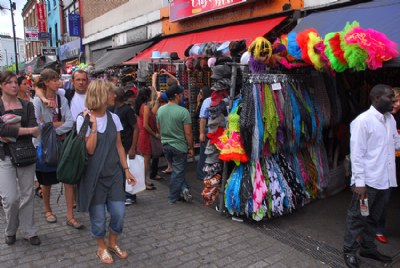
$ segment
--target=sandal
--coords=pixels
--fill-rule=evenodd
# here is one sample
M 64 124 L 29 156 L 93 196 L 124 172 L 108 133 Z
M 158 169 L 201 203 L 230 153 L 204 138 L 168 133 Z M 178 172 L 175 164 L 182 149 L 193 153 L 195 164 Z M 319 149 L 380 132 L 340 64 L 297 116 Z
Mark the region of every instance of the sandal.
M 172 173 L 172 169 L 168 169 L 168 168 L 164 170 L 161 172 L 164 174 L 171 174 Z
M 56 217 L 53 213 L 49 211 L 50 212 L 46 212 L 45 215 L 46 221 L 49 223 L 55 223 L 57 222 L 57 218 Z
M 156 190 L 156 187 L 152 184 L 146 184 L 146 190 Z
M 35 195 L 42 199 L 43 197 L 43 195 L 42 190 L 40 186 L 39 185 L 36 189 L 35 187 Z
M 163 177 L 162 177 L 158 175 L 157 175 L 154 177 L 149 179 L 153 180 L 157 180 L 160 181 L 158 180 L 163 180 Z
M 74 218 L 69 219 L 68 221 L 68 218 L 66 222 L 67 226 L 70 226 L 76 229 L 80 229 L 83 228 L 83 224 L 79 222 Z
M 106 264 L 110 264 L 114 262 L 114 260 L 111 255 L 109 251 L 106 249 L 98 249 L 96 252 L 97 257 L 99 258 L 101 262 Z
M 108 251 L 110 251 L 110 252 L 115 254 L 115 255 L 121 259 L 125 259 L 129 256 L 128 255 L 127 251 L 123 250 L 122 251 L 118 245 L 113 246 L 115 247 L 108 247 Z

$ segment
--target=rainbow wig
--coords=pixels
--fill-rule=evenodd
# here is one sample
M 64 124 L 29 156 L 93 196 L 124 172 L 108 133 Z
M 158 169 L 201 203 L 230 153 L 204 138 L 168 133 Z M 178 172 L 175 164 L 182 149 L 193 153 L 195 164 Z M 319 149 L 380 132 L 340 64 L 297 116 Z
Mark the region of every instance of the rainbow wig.
M 299 46 L 296 40 L 297 34 L 294 32 L 290 32 L 288 35 L 288 43 L 287 47 L 288 47 L 288 54 L 296 59 L 300 60 L 303 58 L 301 57 L 302 53 L 301 49 Z
M 301 50 L 301 59 L 305 62 L 312 65 L 313 64 L 309 56 L 308 51 L 309 33 L 313 32 L 317 35 L 317 31 L 315 29 L 311 28 L 312 29 L 307 29 L 297 34 L 296 39 L 297 43 Z
M 353 29 L 355 27 L 359 27 L 359 23 L 357 21 L 353 21 L 351 24 L 347 22 L 345 27 L 342 32 L 341 32 L 344 37 L 344 39 L 346 43 L 346 45 L 342 46 L 342 47 L 344 51 L 344 56 L 348 64 L 348 66 L 356 71 L 363 71 L 367 68 L 367 64 L 366 61 L 368 57 L 368 55 L 366 51 L 360 47 L 357 43 L 353 44 L 347 42 L 346 37 L 347 33 Z
M 368 53 L 368 57 L 366 61 L 369 69 L 375 70 L 382 67 L 383 62 L 394 58 L 398 56 L 397 44 L 387 38 L 385 34 L 379 32 L 372 29 L 363 29 L 359 27 L 355 27 L 346 34 L 345 39 L 348 44 L 357 44 Z
M 325 35 L 324 42 L 326 48 L 325 49 L 325 54 L 329 60 L 330 64 L 330 65 L 334 71 L 338 72 L 342 72 L 346 70 L 347 68 L 347 63 L 343 63 L 339 61 L 339 59 L 335 56 L 333 48 L 331 45 L 331 39 L 333 39 L 337 33 L 336 32 L 332 32 Z
M 307 52 L 309 57 L 312 64 L 316 70 L 321 70 L 324 66 L 323 62 L 321 61 L 321 57 L 319 53 L 316 53 L 316 51 L 315 46 L 319 43 L 323 43 L 322 39 L 318 34 L 314 32 L 310 32 L 308 35 L 309 39 L 307 46 Z

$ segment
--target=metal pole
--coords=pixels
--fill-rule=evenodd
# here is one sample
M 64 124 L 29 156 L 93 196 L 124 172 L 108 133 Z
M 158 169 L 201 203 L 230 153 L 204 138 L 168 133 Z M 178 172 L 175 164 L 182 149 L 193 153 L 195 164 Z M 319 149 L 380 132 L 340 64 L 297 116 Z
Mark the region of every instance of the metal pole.
M 11 0 L 9 0 L 10 4 L 10 9 L 12 22 L 13 38 L 14 43 L 15 59 L 16 70 L 16 74 L 19 74 L 18 61 L 18 56 L 17 47 L 16 38 L 15 27 L 14 20 L 14 16 L 13 12 L 15 8 L 15 4 L 13 4 Z
M 6 64 L 8 68 L 8 54 L 7 49 L 4 49 L 6 54 Z
M 227 180 L 228 176 L 228 163 L 224 161 L 223 166 L 223 170 L 219 198 L 220 196 L 219 208 L 220 214 L 223 214 L 224 210 L 224 200 L 225 184 Z M 232 70 L 231 81 L 230 96 L 228 106 L 229 110 L 229 112 L 232 107 L 232 103 L 235 96 L 236 85 L 237 69 L 237 65 L 236 63 L 232 63 Z

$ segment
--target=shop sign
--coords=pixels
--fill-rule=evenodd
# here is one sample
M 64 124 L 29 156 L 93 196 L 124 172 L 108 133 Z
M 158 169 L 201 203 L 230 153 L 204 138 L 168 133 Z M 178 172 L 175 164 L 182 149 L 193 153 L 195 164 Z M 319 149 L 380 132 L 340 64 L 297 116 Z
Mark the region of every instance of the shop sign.
M 70 13 L 68 16 L 69 34 L 71 36 L 81 36 L 81 19 L 79 14 Z
M 59 59 L 62 61 L 67 59 L 76 58 L 78 57 L 82 50 L 81 49 L 81 39 L 79 38 L 77 39 L 60 46 L 59 51 Z
M 46 22 L 45 7 L 43 3 L 37 3 L 36 6 L 37 19 L 38 27 L 38 31 L 41 32 L 45 32 L 47 31 Z
M 42 55 L 47 56 L 56 55 L 57 49 L 56 47 L 42 47 Z
M 170 21 L 172 22 L 199 15 L 221 9 L 231 7 L 248 1 L 246 0 L 174 0 L 170 5 Z
M 49 40 L 50 38 L 50 34 L 47 32 L 39 32 L 38 35 L 38 39 L 41 40 Z
M 38 34 L 38 27 L 34 26 L 32 27 L 25 27 L 25 40 L 29 42 L 32 41 L 39 41 Z

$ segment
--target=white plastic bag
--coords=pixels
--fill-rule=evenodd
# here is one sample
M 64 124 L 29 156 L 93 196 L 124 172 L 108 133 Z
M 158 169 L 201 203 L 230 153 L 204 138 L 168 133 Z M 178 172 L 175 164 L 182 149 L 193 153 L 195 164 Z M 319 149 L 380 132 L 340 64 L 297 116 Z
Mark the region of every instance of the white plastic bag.
M 144 159 L 141 155 L 136 155 L 134 159 L 129 159 L 129 156 L 127 156 L 128 165 L 129 169 L 132 174 L 136 179 L 136 183 L 134 186 L 130 185 L 126 182 L 126 189 L 125 187 L 126 192 L 130 193 L 131 194 L 135 194 L 139 192 L 143 191 L 146 189 L 145 182 Z

